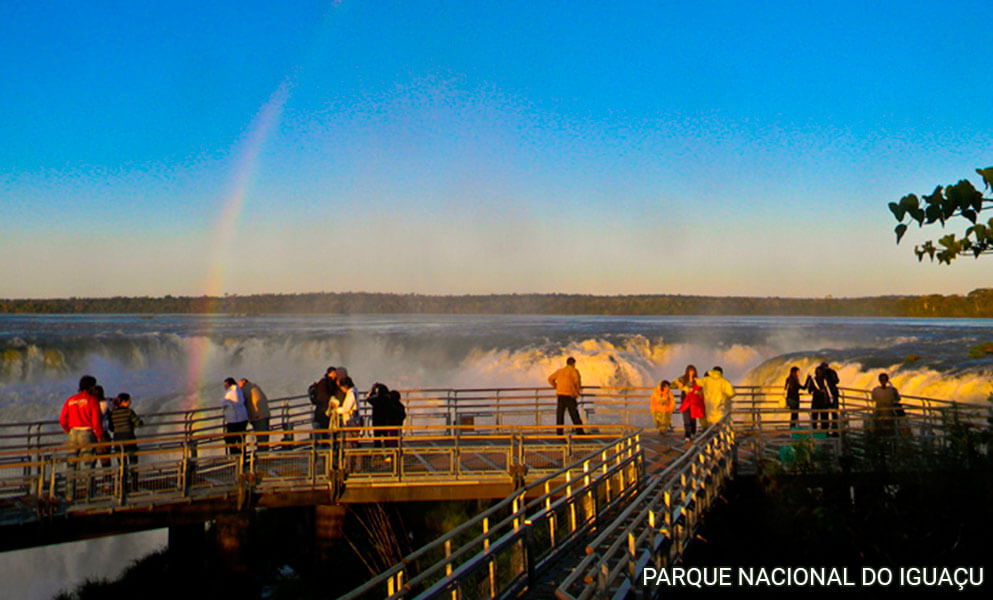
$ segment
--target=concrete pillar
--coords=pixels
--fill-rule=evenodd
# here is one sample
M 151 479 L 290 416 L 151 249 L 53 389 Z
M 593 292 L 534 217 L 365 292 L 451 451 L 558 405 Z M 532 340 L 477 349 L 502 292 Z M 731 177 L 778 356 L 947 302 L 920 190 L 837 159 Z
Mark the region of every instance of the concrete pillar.
M 320 561 L 324 561 L 330 558 L 330 552 L 336 541 L 344 537 L 344 525 L 346 510 L 345 505 L 317 505 L 313 507 L 314 513 L 314 529 L 315 557 Z
M 222 563 L 227 570 L 237 572 L 247 572 L 247 548 L 251 515 L 247 513 L 229 513 L 218 515 L 214 522 L 214 526 L 216 534 L 217 548 Z

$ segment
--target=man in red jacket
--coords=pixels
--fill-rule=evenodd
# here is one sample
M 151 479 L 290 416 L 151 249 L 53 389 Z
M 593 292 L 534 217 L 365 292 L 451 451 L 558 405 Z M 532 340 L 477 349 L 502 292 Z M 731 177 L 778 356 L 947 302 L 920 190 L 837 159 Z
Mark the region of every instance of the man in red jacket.
M 102 441 L 103 431 L 99 404 L 92 392 L 97 383 L 96 378 L 90 375 L 84 375 L 79 382 L 79 392 L 66 400 L 61 411 L 59 422 L 65 432 L 69 434 L 68 444 L 70 448 L 69 457 L 82 459 L 94 455 L 94 449 L 89 445 Z M 67 499 L 71 501 L 75 493 L 76 473 L 82 460 L 69 460 L 71 482 L 67 486 Z

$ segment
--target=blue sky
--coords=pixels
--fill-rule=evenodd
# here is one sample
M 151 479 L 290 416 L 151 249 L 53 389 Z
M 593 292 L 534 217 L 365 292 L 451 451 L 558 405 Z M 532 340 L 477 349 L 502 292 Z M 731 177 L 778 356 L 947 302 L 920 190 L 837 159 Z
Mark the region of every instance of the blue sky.
M 815 3 L 344 2 L 300 2 L 282 6 L 261 2 L 44 2 L 0 5 L 0 297 L 343 291 L 447 293 L 532 292 L 832 296 L 902 293 L 958 293 L 990 285 L 989 263 L 962 258 L 950 267 L 917 263 L 910 247 L 929 236 L 914 232 L 897 248 L 885 203 L 974 175 L 974 168 L 993 165 L 993 124 L 986 2 Z M 258 126 L 267 107 L 276 117 L 268 129 Z M 233 217 L 234 237 L 219 233 Z

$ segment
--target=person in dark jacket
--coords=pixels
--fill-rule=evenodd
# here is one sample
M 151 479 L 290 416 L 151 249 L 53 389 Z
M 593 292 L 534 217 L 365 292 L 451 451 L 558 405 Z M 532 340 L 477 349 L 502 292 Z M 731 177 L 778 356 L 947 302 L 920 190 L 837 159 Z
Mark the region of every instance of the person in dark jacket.
M 119 463 L 126 468 L 136 465 L 139 461 L 136 452 L 138 446 L 134 443 L 121 443 L 136 440 L 135 429 L 143 425 L 143 421 L 131 408 L 131 396 L 127 393 L 120 393 L 113 402 L 114 407 L 110 413 L 110 424 L 109 428 L 112 433 L 115 444 L 115 451 L 119 457 Z M 130 476 L 132 490 L 137 488 L 137 472 L 131 471 Z
M 792 366 L 789 374 L 786 379 L 784 388 L 786 403 L 791 412 L 790 421 L 790 429 L 798 428 L 798 412 L 800 404 L 800 391 L 805 387 L 800 383 L 799 376 L 799 366 Z
M 143 420 L 131 409 L 131 396 L 127 393 L 121 393 L 114 399 L 114 407 L 110 414 L 110 430 L 113 434 L 113 441 L 118 442 L 136 439 L 135 429 L 143 425 Z M 120 444 L 114 449 L 118 451 L 123 450 L 127 455 L 127 459 L 130 464 L 136 464 L 138 459 L 135 455 L 136 445 L 130 444 L 126 446 Z
M 366 402 L 372 407 L 371 419 L 373 428 L 389 427 L 394 425 L 393 410 L 389 387 L 381 383 L 375 383 L 366 398 Z M 391 437 L 396 434 L 395 430 L 388 430 L 376 429 L 373 434 L 375 447 L 382 447 L 383 443 L 382 437 Z
M 822 364 L 815 369 L 814 377 L 807 376 L 807 387 L 812 395 L 811 400 L 811 429 L 828 428 L 828 410 L 831 405 L 830 395 L 826 376 Z
M 825 428 L 830 427 L 831 431 L 831 436 L 838 436 L 837 432 L 839 415 L 837 410 L 840 404 L 840 392 L 838 386 L 840 380 L 836 371 L 829 366 L 827 362 L 822 362 L 820 366 L 824 382 L 824 386 L 828 394 L 828 408 L 834 409 L 823 417 L 823 425 Z M 828 423 L 829 418 L 830 426 Z
M 316 439 L 328 439 L 329 436 L 327 431 L 330 427 L 330 419 L 328 415 L 328 408 L 332 400 L 337 394 L 339 390 L 336 379 L 336 369 L 333 365 L 326 370 L 325 376 L 314 384 L 315 393 L 310 400 L 314 403 L 313 428 L 322 432 L 315 434 Z

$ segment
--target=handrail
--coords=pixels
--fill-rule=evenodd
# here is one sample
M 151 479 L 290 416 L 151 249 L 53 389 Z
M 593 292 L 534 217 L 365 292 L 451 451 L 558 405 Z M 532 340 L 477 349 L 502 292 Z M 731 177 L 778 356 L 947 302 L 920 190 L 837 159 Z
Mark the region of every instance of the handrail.
M 555 591 L 557 600 L 576 600 L 608 596 L 610 590 L 627 590 L 640 588 L 640 571 L 648 564 L 668 566 L 678 557 L 694 535 L 699 522 L 698 516 L 709 508 L 733 470 L 735 444 L 730 413 L 710 428 L 682 455 L 662 472 L 652 476 L 643 490 L 628 506 L 587 545 L 585 558 L 568 574 Z M 597 549 L 605 545 L 606 549 L 598 553 Z M 625 597 L 622 592 L 612 597 Z
M 549 510 L 551 497 L 572 486 L 573 472 L 583 473 L 586 480 L 584 485 L 571 489 L 567 496 L 556 501 L 556 505 L 570 498 L 585 497 L 591 488 L 629 465 L 636 455 L 640 463 L 639 432 L 633 432 L 581 457 L 572 463 L 518 489 L 489 509 L 415 551 L 400 562 L 342 597 L 342 600 L 354 600 L 384 588 L 389 599 L 407 598 L 416 593 L 418 598 L 431 597 L 454 585 L 469 571 L 485 567 L 489 570 L 490 586 L 495 585 L 495 564 L 486 562 L 487 557 L 515 543 L 523 543 L 523 532 L 529 521 L 528 510 L 548 504 L 538 512 Z M 445 556 L 410 577 L 409 572 L 422 557 L 441 548 L 445 548 Z M 482 531 L 453 550 L 450 543 L 461 535 L 477 528 Z M 529 493 L 543 490 L 542 494 L 525 504 L 525 499 Z M 623 456 L 627 458 L 601 471 L 600 467 L 605 466 Z M 470 560 L 459 563 L 460 558 L 476 550 Z M 427 579 L 441 574 L 444 569 L 444 576 L 428 584 Z M 552 488 L 552 483 L 565 478 L 564 482 Z M 494 517 L 501 519 L 494 524 L 489 523 Z

